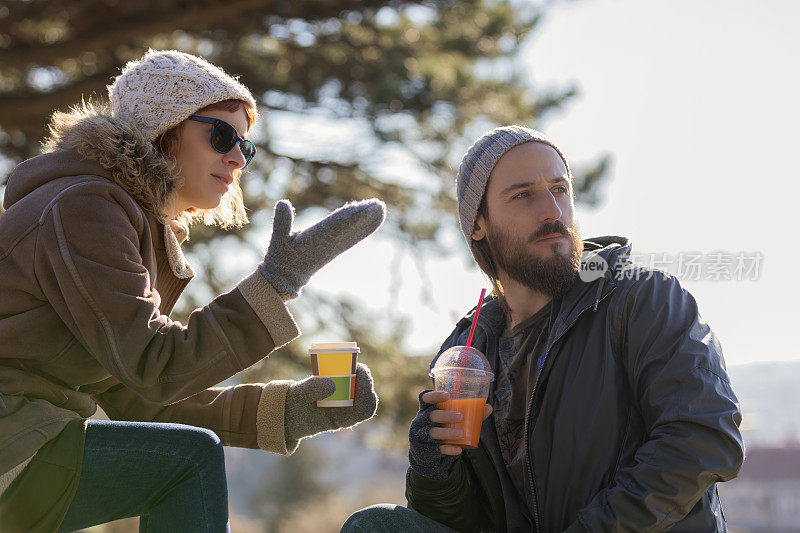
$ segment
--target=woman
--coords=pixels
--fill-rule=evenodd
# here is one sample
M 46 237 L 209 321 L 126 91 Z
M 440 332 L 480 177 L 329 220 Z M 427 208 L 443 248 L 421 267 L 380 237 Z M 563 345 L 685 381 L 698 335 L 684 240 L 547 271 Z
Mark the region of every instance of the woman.
M 0 531 L 69 531 L 130 516 L 140 516 L 141 531 L 227 531 L 227 493 L 222 445 L 258 448 L 284 454 L 292 453 L 302 437 L 355 424 L 374 415 L 377 403 L 368 367 L 359 364 L 355 405 L 351 408 L 318 409 L 314 402 L 333 393 L 333 383 L 328 377 L 211 388 L 300 335 L 285 303 L 327 262 L 380 227 L 386 208 L 378 199 L 348 204 L 305 232 L 292 232 L 292 206 L 285 200 L 276 205 L 272 238 L 262 263 L 235 288 L 193 312 L 185 326 L 167 318 L 193 273 L 180 248 L 193 221 L 237 227 L 247 222 L 238 178 L 256 151 L 245 137 L 257 119 L 256 104 L 249 90 L 218 68 L 197 57 L 176 51 L 150 51 L 140 60 L 129 63 L 109 88 L 111 111 L 87 107 L 53 115 L 50 139 L 44 154 L 20 163 L 8 179 L 0 225 Z M 87 420 L 99 404 L 111 420 Z

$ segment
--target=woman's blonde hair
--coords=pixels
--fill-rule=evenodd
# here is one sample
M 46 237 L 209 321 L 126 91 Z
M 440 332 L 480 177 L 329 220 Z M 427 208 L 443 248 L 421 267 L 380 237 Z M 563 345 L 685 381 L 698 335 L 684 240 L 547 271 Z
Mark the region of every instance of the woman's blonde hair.
M 200 221 L 206 225 L 218 225 L 223 228 L 236 227 L 241 227 L 249 222 L 245 209 L 242 190 L 240 185 L 241 169 L 237 169 L 234 173 L 234 180 L 216 208 L 212 209 L 201 209 L 191 208 L 181 213 L 176 217 L 177 221 L 188 226 Z M 248 132 L 254 125 L 257 115 L 255 110 L 243 100 L 232 100 L 221 101 L 198 110 L 197 113 L 215 110 L 222 110 L 232 112 L 244 109 L 246 115 Z M 153 142 L 155 149 L 165 157 L 171 157 L 179 142 L 183 122 L 158 136 Z

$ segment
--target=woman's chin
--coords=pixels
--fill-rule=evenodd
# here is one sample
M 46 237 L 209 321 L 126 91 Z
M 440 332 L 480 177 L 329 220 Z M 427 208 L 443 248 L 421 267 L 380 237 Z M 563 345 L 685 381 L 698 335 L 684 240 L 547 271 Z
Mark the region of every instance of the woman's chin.
M 206 200 L 202 202 L 198 202 L 198 205 L 194 208 L 204 210 L 212 210 L 217 208 L 221 203 L 222 199 L 224 195 L 220 195 L 213 198 L 203 199 Z

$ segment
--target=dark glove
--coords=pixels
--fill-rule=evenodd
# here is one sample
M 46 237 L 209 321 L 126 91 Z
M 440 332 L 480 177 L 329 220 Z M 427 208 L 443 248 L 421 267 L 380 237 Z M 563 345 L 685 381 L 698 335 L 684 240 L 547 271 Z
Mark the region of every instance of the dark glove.
M 459 456 L 444 455 L 440 450 L 441 441 L 430 438 L 430 428 L 441 425 L 431 422 L 430 413 L 436 409 L 436 405 L 423 402 L 422 395 L 429 391 L 420 392 L 419 399 L 420 409 L 411 424 L 409 432 L 409 459 L 411 468 L 417 473 L 427 478 L 443 480 L 448 478 L 451 468 Z
M 285 300 L 297 297 L 312 275 L 338 255 L 368 236 L 380 227 L 386 216 L 386 206 L 381 200 L 373 199 L 348 203 L 333 212 L 322 220 L 306 230 L 295 232 L 290 231 L 295 213 L 289 200 L 281 200 L 275 204 L 272 237 L 263 261 L 258 266 L 258 270 Z
M 373 417 L 377 409 L 378 397 L 374 391 L 372 378 L 368 366 L 358 362 L 356 372 L 356 387 L 353 407 L 318 407 L 315 402 L 330 396 L 335 390 L 334 382 L 329 377 L 313 376 L 291 385 L 286 393 L 284 423 L 284 427 L 288 451 L 294 450 L 302 438 L 315 435 L 322 432 L 350 427 Z

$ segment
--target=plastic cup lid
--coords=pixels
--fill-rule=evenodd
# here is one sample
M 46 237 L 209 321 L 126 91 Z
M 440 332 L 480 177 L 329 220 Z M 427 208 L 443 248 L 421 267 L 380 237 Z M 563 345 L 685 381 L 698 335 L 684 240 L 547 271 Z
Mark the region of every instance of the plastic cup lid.
M 437 358 L 435 366 L 432 368 L 432 372 L 436 373 L 440 371 L 453 369 L 465 371 L 470 370 L 494 376 L 493 375 L 491 366 L 483 353 L 473 347 L 459 346 L 453 346 L 445 351 Z
M 438 374 L 460 374 L 464 377 L 485 377 L 490 380 L 493 380 L 494 376 L 493 372 L 471 368 L 456 367 L 452 366 L 445 367 L 435 367 L 429 374 L 430 377 L 434 377 Z

